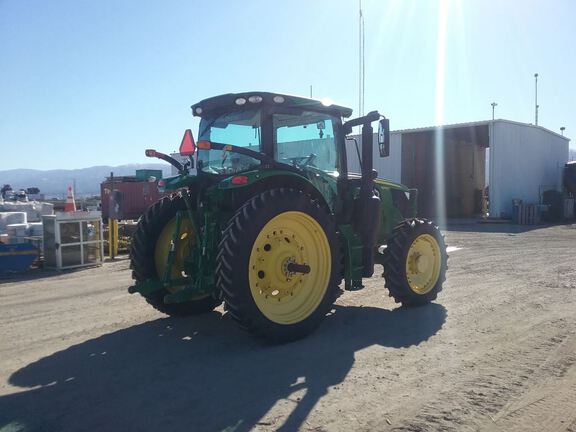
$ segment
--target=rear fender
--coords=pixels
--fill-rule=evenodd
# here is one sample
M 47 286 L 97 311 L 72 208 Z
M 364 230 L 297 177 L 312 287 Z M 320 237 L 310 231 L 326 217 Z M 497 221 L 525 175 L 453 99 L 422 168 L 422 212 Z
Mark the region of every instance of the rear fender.
M 283 187 L 286 188 L 291 188 L 303 191 L 319 202 L 322 207 L 330 213 L 334 212 L 333 206 L 313 183 L 305 177 L 296 173 L 274 170 L 266 171 L 262 170 L 242 173 L 222 180 L 218 185 L 218 190 L 234 192 L 234 199 L 240 202 L 245 202 L 251 197 L 267 190 Z M 241 181 L 234 179 L 241 178 Z

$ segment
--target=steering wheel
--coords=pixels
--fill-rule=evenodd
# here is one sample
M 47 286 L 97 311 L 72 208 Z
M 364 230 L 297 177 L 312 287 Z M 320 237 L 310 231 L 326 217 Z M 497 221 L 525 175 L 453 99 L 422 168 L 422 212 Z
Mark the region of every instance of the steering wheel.
M 294 167 L 303 168 L 307 166 L 315 166 L 314 161 L 317 157 L 317 155 L 313 153 L 309 154 L 311 155 L 305 156 L 298 156 L 294 157 L 286 158 Z
M 227 168 L 222 166 L 207 165 L 207 166 L 202 168 L 203 171 L 213 174 L 227 174 Z

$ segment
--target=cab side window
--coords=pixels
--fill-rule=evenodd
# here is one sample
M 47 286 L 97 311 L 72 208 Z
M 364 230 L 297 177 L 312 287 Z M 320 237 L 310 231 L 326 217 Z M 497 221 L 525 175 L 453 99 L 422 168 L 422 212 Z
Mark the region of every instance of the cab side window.
M 275 159 L 280 162 L 286 163 L 302 169 L 312 167 L 330 173 L 337 173 L 339 169 L 333 126 L 333 121 L 329 115 L 310 112 L 303 112 L 299 115 L 289 114 L 275 114 L 273 120 L 275 139 Z

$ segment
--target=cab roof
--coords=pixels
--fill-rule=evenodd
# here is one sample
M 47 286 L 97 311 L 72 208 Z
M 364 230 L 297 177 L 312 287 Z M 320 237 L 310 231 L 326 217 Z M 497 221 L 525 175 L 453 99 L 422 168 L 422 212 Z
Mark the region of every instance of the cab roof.
M 323 112 L 340 117 L 349 118 L 352 113 L 352 109 L 334 104 L 330 102 L 296 96 L 268 92 L 252 91 L 253 92 L 233 93 L 225 94 L 205 99 L 191 106 L 194 117 L 195 116 L 203 117 L 207 115 L 211 115 L 250 108 L 256 108 L 260 106 L 308 109 L 315 111 Z M 258 96 L 262 99 L 258 102 L 251 102 L 250 99 L 259 100 Z M 239 105 L 236 100 L 244 100 L 243 104 Z

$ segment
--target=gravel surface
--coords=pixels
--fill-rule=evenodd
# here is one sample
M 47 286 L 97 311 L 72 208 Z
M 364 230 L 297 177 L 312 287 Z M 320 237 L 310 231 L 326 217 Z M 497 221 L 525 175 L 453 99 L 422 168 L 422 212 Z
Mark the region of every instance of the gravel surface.
M 237 328 L 221 309 L 198 318 L 168 318 L 154 311 L 141 297 L 126 293 L 131 282 L 127 258 L 105 263 L 102 267 L 68 272 L 31 271 L 29 275 L 0 279 L 0 431 L 338 431 L 576 431 L 576 225 L 530 228 L 496 225 L 459 225 L 446 232 L 447 244 L 461 249 L 450 252 L 448 279 L 436 303 L 407 311 L 396 306 L 384 290 L 380 267 L 361 292 L 344 292 L 319 330 L 305 340 L 281 346 L 265 346 Z

